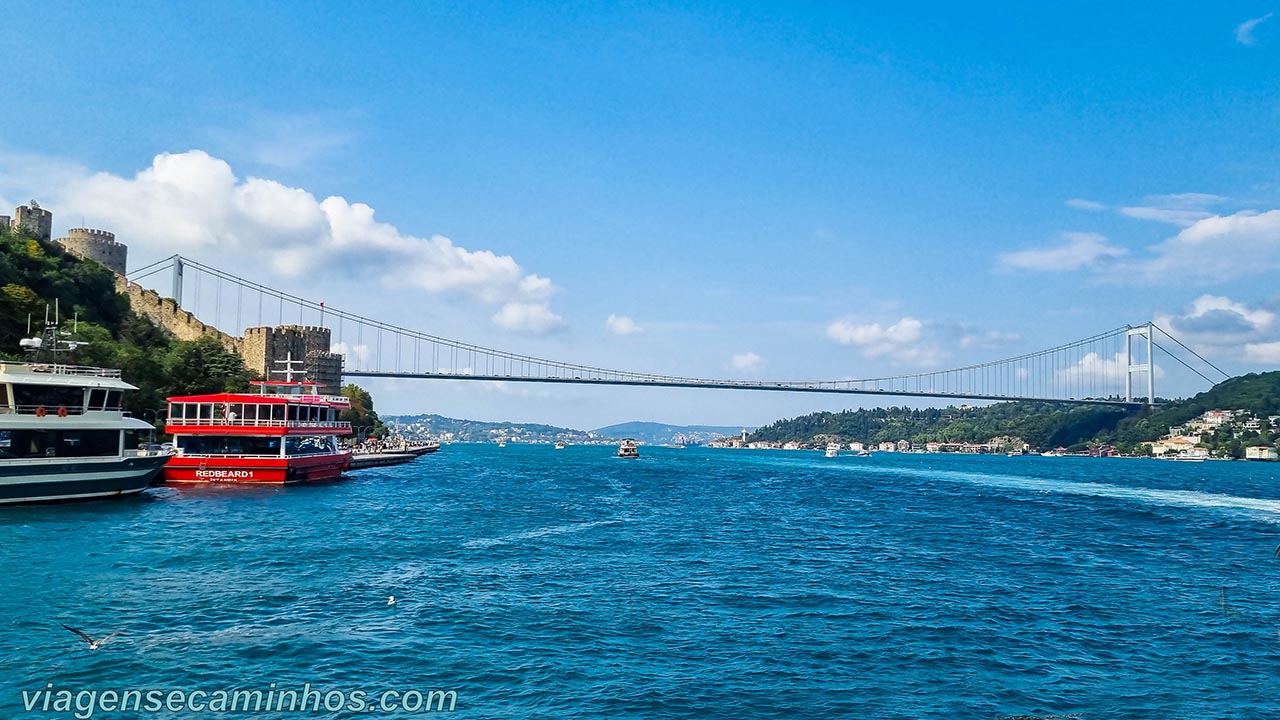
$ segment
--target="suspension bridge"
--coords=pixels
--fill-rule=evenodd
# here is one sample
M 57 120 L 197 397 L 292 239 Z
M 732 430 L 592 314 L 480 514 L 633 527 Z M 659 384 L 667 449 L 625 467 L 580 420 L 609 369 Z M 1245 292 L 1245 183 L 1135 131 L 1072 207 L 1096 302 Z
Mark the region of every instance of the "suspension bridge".
M 172 277 L 172 298 L 183 308 L 228 335 L 242 334 L 247 327 L 293 324 L 328 328 L 336 351 L 345 355 L 343 378 L 404 378 L 682 388 L 709 388 L 778 392 L 840 394 L 1001 401 L 1018 400 L 1134 407 L 1157 404 L 1155 381 L 1162 371 L 1156 357 L 1168 357 L 1212 386 L 1214 373 L 1225 379 L 1228 375 L 1155 324 L 1126 325 L 1036 352 L 945 370 L 851 379 L 765 381 L 682 376 L 621 370 L 549 359 L 480 346 L 377 320 L 283 292 L 176 254 L 128 274 L 132 284 L 168 271 Z

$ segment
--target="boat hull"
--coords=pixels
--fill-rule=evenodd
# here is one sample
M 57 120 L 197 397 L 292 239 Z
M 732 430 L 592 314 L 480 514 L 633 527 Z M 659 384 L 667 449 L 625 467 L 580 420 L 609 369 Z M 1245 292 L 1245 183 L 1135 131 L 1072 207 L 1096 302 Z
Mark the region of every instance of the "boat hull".
M 165 465 L 163 476 L 166 483 L 175 484 L 220 483 L 245 484 L 287 484 L 322 481 L 336 479 L 349 468 L 352 457 L 350 453 L 340 453 L 282 458 L 234 458 L 174 457 Z
M 160 474 L 168 455 L 115 458 L 100 460 L 81 459 L 52 463 L 27 463 L 0 466 L 0 504 L 43 503 L 84 500 L 135 495 L 146 489 Z

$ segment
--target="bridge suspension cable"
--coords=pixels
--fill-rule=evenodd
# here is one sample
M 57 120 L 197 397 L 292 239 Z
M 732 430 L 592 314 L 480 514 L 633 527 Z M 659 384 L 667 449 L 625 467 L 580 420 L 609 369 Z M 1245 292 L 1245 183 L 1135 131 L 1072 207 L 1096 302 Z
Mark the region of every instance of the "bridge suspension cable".
M 1058 402 L 1134 405 L 1131 376 L 1146 375 L 1146 402 L 1154 402 L 1155 347 L 1174 358 L 1207 381 L 1207 377 L 1164 348 L 1156 345 L 1151 337 L 1154 328 L 1214 370 L 1223 372 L 1155 325 L 1123 326 L 1037 352 L 944 370 L 833 380 L 765 381 L 684 376 L 612 369 L 588 364 L 559 361 L 467 343 L 388 323 L 280 291 L 176 254 L 131 273 L 131 282 L 149 277 L 166 268 L 174 269 L 174 299 L 198 317 L 222 321 L 224 298 L 235 298 L 225 317 L 235 317 L 235 326 L 219 328 L 231 335 L 244 334 L 245 294 L 257 294 L 257 323 L 262 326 L 265 315 L 276 314 L 277 324 L 285 324 L 286 306 L 297 309 L 298 324 L 305 325 L 309 315 L 331 332 L 335 351 L 346 356 L 343 376 L 600 384 L 669 387 L 702 387 L 777 391 L 893 395 L 985 400 L 1034 400 Z M 183 272 L 193 272 L 189 304 L 183 296 Z M 213 283 L 212 299 L 200 288 L 203 276 Z M 236 292 L 222 292 L 228 282 Z

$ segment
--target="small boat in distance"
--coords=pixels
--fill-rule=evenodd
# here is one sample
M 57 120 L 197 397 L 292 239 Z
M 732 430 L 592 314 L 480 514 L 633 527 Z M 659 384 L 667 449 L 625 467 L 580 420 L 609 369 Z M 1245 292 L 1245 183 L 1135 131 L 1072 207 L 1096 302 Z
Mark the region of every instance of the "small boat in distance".
M 825 452 L 825 457 L 834 457 L 838 456 L 840 448 L 839 444 L 834 442 L 830 442 L 826 447 Z
M 622 458 L 639 458 L 639 452 L 636 443 L 630 439 L 625 439 L 620 444 L 617 453 L 617 457 Z
M 565 447 L 565 443 L 560 441 L 557 441 L 554 446 L 554 449 L 559 450 L 563 450 Z
M 505 438 L 501 438 L 498 443 L 498 447 L 503 448 L 507 447 L 507 442 Z

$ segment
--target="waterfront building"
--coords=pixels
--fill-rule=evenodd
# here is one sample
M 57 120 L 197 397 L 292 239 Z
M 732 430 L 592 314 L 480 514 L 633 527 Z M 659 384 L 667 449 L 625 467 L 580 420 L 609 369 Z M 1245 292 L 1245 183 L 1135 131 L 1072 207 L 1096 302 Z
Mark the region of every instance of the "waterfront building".
M 1274 461 L 1280 459 L 1280 454 L 1278 454 L 1276 448 L 1272 446 L 1261 445 L 1259 446 L 1252 446 L 1245 449 L 1245 460 Z

